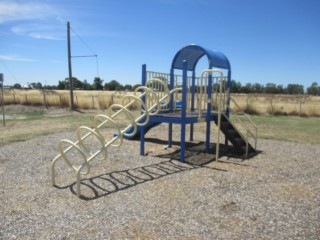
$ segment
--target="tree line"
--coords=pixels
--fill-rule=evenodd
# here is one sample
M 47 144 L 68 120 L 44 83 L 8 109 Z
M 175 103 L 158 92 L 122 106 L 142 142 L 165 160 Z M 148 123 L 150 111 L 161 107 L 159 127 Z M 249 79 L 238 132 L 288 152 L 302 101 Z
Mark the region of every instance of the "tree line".
M 231 90 L 230 88 L 231 93 L 247 93 L 245 94 L 254 93 L 279 94 L 304 94 L 306 93 L 310 95 L 320 95 L 320 87 L 317 82 L 312 82 L 311 86 L 307 87 L 306 91 L 304 90 L 304 86 L 300 84 L 288 84 L 285 88 L 283 85 L 279 85 L 272 83 L 268 83 L 265 85 L 257 83 L 251 84 L 253 83 L 248 83 L 244 85 L 243 85 L 239 82 L 232 80 L 231 83 Z
M 111 80 L 110 82 L 102 84 L 105 81 L 98 77 L 94 79 L 92 84 L 88 83 L 88 81 L 86 80 L 82 81 L 78 79 L 75 77 L 72 78 L 72 83 L 73 89 L 84 90 L 105 90 L 114 91 L 133 90 L 139 86 L 142 86 L 139 84 L 133 85 L 127 84 L 123 85 L 119 83 L 119 82 L 115 80 Z M 59 80 L 58 85 L 42 85 L 42 83 L 38 82 L 28 83 L 28 84 L 27 88 L 18 83 L 14 84 L 11 88 L 18 89 L 26 88 L 33 89 L 41 89 L 62 90 L 66 90 L 70 89 L 70 83 L 69 78 L 65 78 L 64 80 Z
M 313 82 L 304 92 L 304 86 L 299 84 L 288 84 L 285 88 L 283 85 L 279 85 L 272 83 L 268 83 L 265 85 L 257 83 L 247 83 L 243 85 L 239 82 L 232 80 L 231 83 L 231 93 L 247 93 L 245 94 L 254 93 L 281 94 L 302 94 L 306 93 L 310 95 L 320 95 L 320 87 L 317 82 Z M 82 81 L 73 76 L 73 89 L 90 90 L 105 90 L 114 91 L 133 90 L 141 84 L 132 85 L 128 84 L 123 85 L 116 80 L 112 80 L 106 83 L 101 78 L 97 77 L 94 78 L 93 83 L 88 83 L 87 80 Z M 70 88 L 70 83 L 69 78 L 65 78 L 65 79 L 58 82 L 58 85 L 54 86 L 43 85 L 39 82 L 34 83 L 30 83 L 28 87 L 34 89 L 55 89 L 64 90 Z M 12 85 L 12 88 L 21 89 L 22 87 L 19 83 Z

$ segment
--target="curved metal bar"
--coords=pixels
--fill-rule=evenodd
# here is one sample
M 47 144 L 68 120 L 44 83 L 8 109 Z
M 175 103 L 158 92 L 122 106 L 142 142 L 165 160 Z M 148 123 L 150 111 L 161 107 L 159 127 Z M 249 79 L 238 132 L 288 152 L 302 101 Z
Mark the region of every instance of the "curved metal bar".
M 137 125 L 135 121 L 134 117 L 130 111 L 125 107 L 119 104 L 113 104 L 111 107 L 111 109 L 118 108 L 120 108 L 120 110 L 116 112 L 123 112 L 127 117 L 130 121 L 131 124 L 129 125 L 133 127 L 133 129 L 132 133 L 127 133 L 127 130 L 128 126 L 125 130 L 121 131 L 124 136 L 130 137 L 135 135 L 137 131 Z
M 101 145 L 101 151 L 99 152 L 103 152 L 103 158 L 99 159 L 102 160 L 106 159 L 107 155 L 106 151 L 102 151 L 104 150 L 104 140 L 95 130 L 85 126 L 82 126 L 78 128 L 76 132 L 78 141 L 79 141 L 79 144 L 84 151 L 90 156 L 94 155 L 90 151 L 84 144 L 84 142 L 83 141 L 87 138 L 83 139 L 80 134 L 82 130 L 85 130 L 89 132 L 95 136 L 100 141 Z
M 78 196 L 80 197 L 80 184 L 81 176 L 90 173 L 90 162 L 98 157 L 102 152 L 103 154 L 102 160 L 107 158 L 107 149 L 109 146 L 118 147 L 122 145 L 123 141 L 123 136 L 132 136 L 136 134 L 138 126 L 145 126 L 149 121 L 151 116 L 158 114 L 162 108 L 167 106 L 170 101 L 170 95 L 176 93 L 175 89 L 170 91 L 166 83 L 160 79 L 156 78 L 153 78 L 148 80 L 145 86 L 137 87 L 133 94 L 127 95 L 122 99 L 122 104 L 113 104 L 110 108 L 117 111 L 113 115 L 109 116 L 101 114 L 96 115 L 94 119 L 94 128 L 83 126 L 79 127 L 76 132 L 77 137 L 77 141 L 73 142 L 67 139 L 61 140 L 58 145 L 59 154 L 53 159 L 51 166 L 52 184 L 55 185 L 55 166 L 58 159 L 62 158 L 76 173 L 76 191 Z M 84 141 L 86 139 L 93 134 L 98 139 L 101 144 L 101 148 L 92 154 L 89 148 L 85 146 Z M 116 128 L 118 134 L 108 141 L 104 138 L 101 132 L 101 128 L 107 124 L 110 124 Z M 73 149 L 79 152 L 84 161 L 83 163 L 78 166 L 72 164 L 66 153 Z M 121 113 L 125 114 L 130 123 L 126 128 L 121 129 L 115 120 L 115 117 Z M 135 118 L 129 109 L 135 101 L 141 103 L 142 113 L 139 117 Z M 124 106 L 125 99 L 134 99 L 127 104 Z M 85 131 L 89 132 L 81 136 L 81 131 Z M 66 148 L 62 147 L 66 143 L 70 145 Z M 134 129 L 131 133 L 127 133 L 130 129 Z M 117 140 L 121 140 L 118 144 L 114 144 Z M 147 103 L 143 101 L 144 96 Z M 98 120 L 102 118 L 102 122 Z
M 140 103 L 145 110 L 143 115 L 138 118 L 144 118 L 146 115 L 146 118 L 144 122 L 143 123 L 139 123 L 137 118 L 136 120 L 135 118 L 135 122 L 137 126 L 145 126 L 149 121 L 150 116 L 149 112 L 146 108 L 146 106 L 144 102 L 143 103 L 142 99 L 134 95 L 130 94 L 125 96 L 122 99 L 122 104 L 123 104 L 125 99 L 128 98 L 129 98 L 129 101 L 131 97 L 132 98 L 136 100 L 136 101 L 140 102 Z M 132 102 L 132 103 L 133 104 L 135 101 Z
M 100 114 L 99 114 L 95 116 L 94 121 L 95 129 L 99 135 L 103 138 L 103 137 L 100 131 L 100 128 L 109 122 L 117 129 L 117 135 L 119 136 L 118 139 L 120 139 L 120 143 L 116 145 L 115 144 L 111 144 L 112 147 L 120 147 L 122 145 L 123 141 L 123 137 L 121 133 L 121 131 L 119 127 L 115 122 L 113 119 L 106 115 Z M 98 125 L 97 120 L 99 118 L 104 118 L 107 119 Z
M 87 161 L 87 158 L 83 152 L 78 145 L 77 145 L 71 141 L 67 139 L 64 139 L 59 142 L 58 146 L 61 156 L 69 166 L 73 168 L 76 171 L 78 171 L 79 167 L 77 167 L 71 163 L 66 155 L 66 153 L 63 148 L 63 143 L 67 143 L 70 144 L 71 147 L 75 149 L 80 153 L 84 160 L 84 164 L 80 165 L 81 166 L 87 166 L 87 171 L 80 173 L 84 175 L 89 173 L 90 169 L 90 166 Z

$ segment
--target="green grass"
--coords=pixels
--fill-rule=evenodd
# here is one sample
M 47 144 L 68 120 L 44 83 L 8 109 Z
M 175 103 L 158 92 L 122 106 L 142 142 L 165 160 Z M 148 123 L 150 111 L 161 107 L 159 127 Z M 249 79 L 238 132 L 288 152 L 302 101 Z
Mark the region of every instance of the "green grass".
M 93 127 L 93 120 L 95 115 L 104 112 L 100 110 L 80 112 L 71 112 L 67 109 L 48 109 L 36 107 L 12 107 L 8 106 L 6 109 L 6 114 L 16 118 L 6 120 L 6 127 L 3 126 L 2 117 L 0 121 L 0 145 L 31 139 L 40 136 L 61 132 L 73 131 L 75 132 L 78 127 L 83 125 Z M 320 144 L 320 118 L 314 117 L 302 118 L 291 116 L 257 116 L 255 115 L 251 117 L 258 127 L 258 138 L 307 143 L 316 144 Z M 124 127 L 123 122 L 120 125 Z M 242 115 L 241 119 L 245 119 Z
M 259 138 L 298 142 L 305 143 L 320 144 L 320 117 L 315 117 L 303 118 L 291 116 L 251 116 L 251 119 L 254 121 L 258 128 L 258 136 Z M 244 119 L 243 115 L 240 119 Z
M 6 126 L 3 126 L 3 122 L 0 120 L 0 145 L 3 145 L 15 142 L 24 141 L 36 137 L 56 133 L 70 131 L 74 131 L 80 126 L 84 125 L 88 126 L 92 126 L 92 122 L 95 114 L 90 112 L 86 113 L 72 112 L 66 109 L 57 113 L 59 114 L 52 114 L 51 110 L 42 109 L 26 108 L 19 109 L 15 111 L 13 109 L 9 109 L 5 114 L 11 117 L 6 120 Z

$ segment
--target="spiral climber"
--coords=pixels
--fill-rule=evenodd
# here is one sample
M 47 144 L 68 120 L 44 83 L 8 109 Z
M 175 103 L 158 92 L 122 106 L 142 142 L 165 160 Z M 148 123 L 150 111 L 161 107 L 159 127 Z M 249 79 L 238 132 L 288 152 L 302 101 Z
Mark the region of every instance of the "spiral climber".
M 149 121 L 150 117 L 159 113 L 162 109 L 166 108 L 170 101 L 170 95 L 178 89 L 176 89 L 169 91 L 167 84 L 163 81 L 157 78 L 153 78 L 147 81 L 146 86 L 137 87 L 134 92 L 123 97 L 121 104 L 113 104 L 110 108 L 112 115 L 99 114 L 94 117 L 94 127 L 92 128 L 85 126 L 79 127 L 76 132 L 77 141 L 74 142 L 65 138 L 58 143 L 58 149 L 60 153 L 53 159 L 51 167 L 52 179 L 52 185 L 55 185 L 56 171 L 55 167 L 57 162 L 59 159 L 64 160 L 67 165 L 75 171 L 76 175 L 76 191 L 78 198 L 80 195 L 80 181 L 81 175 L 87 175 L 90 171 L 90 163 L 95 159 L 105 160 L 107 157 L 107 151 L 108 147 L 120 147 L 123 142 L 123 136 L 134 136 L 137 132 L 139 126 L 145 126 Z M 108 125 L 114 127 L 117 131 L 110 140 L 105 138 L 101 130 Z M 115 119 L 119 114 L 124 114 L 125 118 L 130 121 L 130 124 L 126 127 L 122 129 Z M 141 114 L 136 118 L 130 110 L 137 102 L 141 107 Z M 99 144 L 99 147 L 92 152 L 87 141 L 89 141 L 93 136 Z M 67 154 L 75 151 L 77 156 L 81 156 L 81 164 L 74 164 L 72 158 L 72 154 Z

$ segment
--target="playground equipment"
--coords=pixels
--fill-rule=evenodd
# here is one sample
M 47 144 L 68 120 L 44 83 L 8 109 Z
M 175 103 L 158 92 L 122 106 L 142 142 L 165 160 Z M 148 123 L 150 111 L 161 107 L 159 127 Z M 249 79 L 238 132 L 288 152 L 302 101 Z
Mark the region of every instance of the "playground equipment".
M 231 67 L 229 62 L 225 55 L 220 52 L 212 51 L 196 45 L 190 45 L 183 48 L 177 52 L 172 61 L 170 73 L 159 73 L 146 70 L 146 65 L 143 65 L 142 72 L 142 85 L 144 85 L 147 78 L 155 77 L 163 80 L 167 82 L 171 89 L 182 86 L 181 99 L 181 108 L 177 111 L 175 101 L 176 95 L 172 95 L 166 111 L 151 117 L 150 123 L 168 123 L 168 146 L 172 147 L 172 124 L 181 124 L 180 145 L 180 161 L 185 162 L 186 138 L 186 125 L 190 125 L 190 141 L 193 141 L 194 136 L 193 131 L 195 123 L 206 122 L 206 128 L 205 151 L 209 153 L 210 147 L 211 124 L 212 120 L 218 127 L 217 136 L 216 161 L 219 157 L 220 130 L 225 134 L 225 145 L 230 141 L 238 153 L 247 157 L 250 153 L 255 151 L 257 139 L 257 128 L 247 115 L 240 117 L 236 114 L 231 118 L 229 114 L 232 114 L 230 103 L 239 107 L 230 95 L 231 81 Z M 200 77 L 196 77 L 196 65 L 202 57 L 207 57 L 209 65 L 208 69 L 203 71 Z M 140 154 L 144 155 L 145 132 L 142 126 L 140 134 Z M 233 118 L 244 129 L 241 132 L 232 121 Z M 181 70 L 182 74 L 175 74 L 175 70 Z M 254 148 L 249 142 L 252 138 L 254 142 Z M 244 117 L 250 126 L 243 121 Z
M 51 166 L 52 182 L 55 186 L 56 171 L 55 167 L 58 160 L 61 159 L 76 172 L 76 194 L 80 196 L 80 177 L 90 172 L 90 162 L 97 158 L 106 160 L 108 148 L 121 146 L 124 138 L 129 139 L 140 138 L 140 154 L 144 156 L 145 146 L 145 135 L 148 130 L 161 123 L 168 123 L 168 146 L 172 147 L 172 124 L 181 124 L 180 161 L 185 162 L 186 138 L 186 125 L 190 123 L 190 141 L 193 141 L 193 129 L 195 123 L 206 122 L 206 130 L 205 151 L 209 153 L 210 145 L 210 137 L 211 129 L 210 125 L 212 121 L 218 126 L 217 130 L 216 161 L 219 157 L 220 131 L 225 134 L 225 145 L 230 141 L 238 153 L 247 157 L 249 153 L 255 151 L 257 139 L 257 129 L 253 122 L 245 114 L 255 131 L 251 131 L 238 115 L 234 117 L 245 130 L 240 132 L 231 121 L 230 114 L 232 113 L 230 103 L 236 104 L 230 96 L 231 78 L 231 68 L 228 60 L 222 53 L 210 51 L 196 45 L 190 45 L 181 49 L 175 56 L 172 63 L 170 74 L 150 71 L 146 70 L 146 65 L 142 65 L 142 86 L 137 88 L 133 94 L 126 95 L 122 100 L 122 104 L 114 104 L 109 108 L 113 112 L 109 115 L 98 114 L 94 119 L 94 128 L 82 126 L 76 130 L 77 141 L 73 142 L 67 139 L 61 140 L 58 145 L 59 153 L 53 160 Z M 196 77 L 195 68 L 199 59 L 204 56 L 208 57 L 209 68 L 203 71 L 200 77 Z M 108 125 L 114 127 L 116 132 L 111 139 L 105 139 L 103 129 Z M 115 118 L 122 114 L 131 122 L 122 130 Z M 141 114 L 137 117 L 129 110 L 132 105 L 137 103 L 141 106 Z M 94 136 L 100 147 L 92 152 L 88 142 Z M 72 159 L 75 154 L 82 159 L 82 164 L 75 164 Z M 248 142 L 251 137 L 254 141 L 254 147 Z M 173 72 L 177 69 L 183 72 L 179 75 Z M 227 70 L 227 77 L 224 77 L 224 70 Z M 191 77 L 187 74 L 191 70 Z

